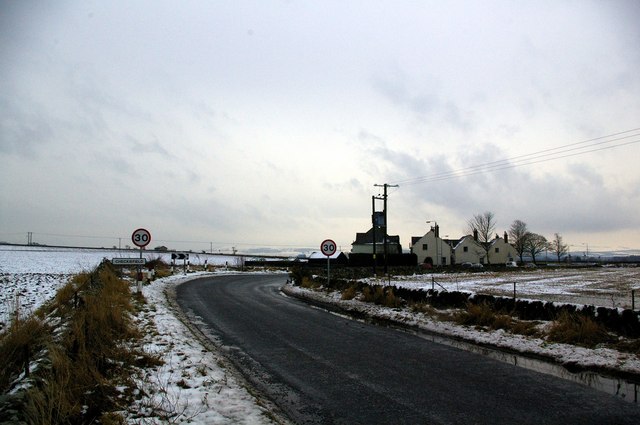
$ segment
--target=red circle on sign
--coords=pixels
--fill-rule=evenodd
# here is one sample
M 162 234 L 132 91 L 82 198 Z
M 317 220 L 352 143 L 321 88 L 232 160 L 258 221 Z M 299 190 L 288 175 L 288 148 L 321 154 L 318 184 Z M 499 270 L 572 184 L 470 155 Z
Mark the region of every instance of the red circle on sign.
M 329 239 L 327 239 L 322 242 L 320 247 L 321 249 L 322 254 L 326 256 L 331 256 L 336 252 L 337 246 L 336 248 L 336 244 L 333 240 Z
M 132 234 L 132 241 L 136 246 L 140 247 L 144 247 L 149 244 L 151 240 L 151 236 L 149 231 L 143 228 L 140 228 L 135 230 Z

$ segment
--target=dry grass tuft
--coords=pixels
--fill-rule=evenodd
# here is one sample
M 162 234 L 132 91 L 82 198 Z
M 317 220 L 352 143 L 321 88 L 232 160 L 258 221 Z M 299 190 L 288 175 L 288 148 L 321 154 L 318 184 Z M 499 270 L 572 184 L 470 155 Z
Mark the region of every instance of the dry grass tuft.
M 615 344 L 616 349 L 626 352 L 633 353 L 640 355 L 640 338 L 635 338 L 633 339 L 623 339 L 619 341 Z
M 376 286 L 374 287 L 368 286 L 363 289 L 363 299 L 364 301 L 387 307 L 394 308 L 400 307 L 402 304 L 402 299 L 396 297 L 394 293 L 393 288 L 390 287 L 386 288 L 382 286 Z
M 478 304 L 468 303 L 466 309 L 461 311 L 455 316 L 455 320 L 458 324 L 482 327 L 487 327 L 491 329 L 505 329 L 509 327 L 513 319 L 509 315 L 498 314 L 488 305 L 484 303 Z
M 468 303 L 466 310 L 461 311 L 454 315 L 454 321 L 459 324 L 480 327 L 484 327 L 493 330 L 502 329 L 515 334 L 519 334 L 529 336 L 534 336 L 539 335 L 536 322 L 526 321 L 521 321 L 514 319 L 511 315 L 497 312 L 493 310 L 490 306 L 485 303 L 478 304 Z
M 305 277 L 302 277 L 300 286 L 303 288 L 312 289 L 316 289 L 322 286 L 321 284 L 316 281 L 311 277 L 303 276 Z
M 358 292 L 358 286 L 357 284 L 353 284 L 348 288 L 343 291 L 341 297 L 342 300 L 349 300 L 353 299 L 357 296 Z
M 132 364 L 157 364 L 160 360 L 132 348 L 134 340 L 141 337 L 130 316 L 134 308 L 128 283 L 118 277 L 114 269 L 103 263 L 95 271 L 78 275 L 58 291 L 54 300 L 47 308 L 50 318 L 59 323 L 54 330 L 45 325 L 45 321 L 34 317 L 14 323 L 8 331 L 0 336 L 0 358 L 5 360 L 0 377 L 0 384 L 4 393 L 24 371 L 27 364 L 37 364 L 32 373 L 31 385 L 28 390 L 20 410 L 26 423 L 63 423 L 76 424 L 98 422 L 115 424 L 123 422 L 118 414 L 110 413 L 119 410 L 121 403 L 126 403 L 115 390 L 116 385 L 133 386 L 129 378 Z M 136 303 L 142 303 L 145 299 L 137 299 Z
M 0 370 L 0 392 L 3 394 L 8 391 L 13 380 L 21 373 L 30 374 L 31 370 L 30 360 L 33 354 L 43 349 L 47 344 L 50 339 L 50 329 L 44 322 L 35 316 L 31 316 L 24 319 L 15 320 L 11 324 L 0 336 L 0 358 L 3 364 Z
M 447 311 L 442 311 L 437 309 L 430 304 L 426 302 L 415 302 L 410 305 L 411 311 L 415 313 L 421 313 L 436 320 L 443 321 L 453 321 L 451 312 Z
M 594 347 L 599 344 L 610 342 L 612 339 L 604 326 L 596 322 L 589 317 L 579 314 L 564 312 L 558 316 L 549 329 L 547 335 L 547 340 L 554 342 L 572 344 L 587 347 Z

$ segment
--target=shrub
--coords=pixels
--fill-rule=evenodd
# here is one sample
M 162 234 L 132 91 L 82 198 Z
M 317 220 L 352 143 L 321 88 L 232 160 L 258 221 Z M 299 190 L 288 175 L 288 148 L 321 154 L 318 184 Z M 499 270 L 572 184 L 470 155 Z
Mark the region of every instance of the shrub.
M 152 268 L 154 271 L 154 278 L 156 279 L 169 276 L 171 275 L 171 266 L 164 261 L 159 255 L 158 257 L 151 259 L 147 261 L 144 268 L 147 269 Z
M 604 326 L 596 322 L 591 318 L 581 314 L 565 312 L 562 312 L 556 319 L 551 326 L 546 337 L 549 341 L 563 343 L 573 344 L 588 347 L 594 347 L 599 344 L 607 342 L 612 339 Z
M 395 308 L 402 305 L 402 300 L 398 297 L 395 296 L 393 288 L 386 288 L 382 286 L 378 286 L 372 287 L 367 285 L 363 290 L 363 299 L 364 301 L 387 307 Z
M 385 291 L 385 294 L 381 304 L 386 307 L 395 308 L 400 307 L 402 304 L 402 300 L 398 297 L 395 296 L 393 288 L 389 288 Z
M 515 334 L 523 335 L 528 336 L 539 336 L 540 332 L 537 327 L 538 323 L 537 322 L 527 321 L 514 320 L 510 328 L 510 331 Z
M 372 287 L 367 285 L 363 290 L 363 301 L 367 302 L 372 303 L 378 304 L 383 294 L 381 286 Z
M 351 300 L 351 299 L 355 298 L 358 292 L 358 286 L 357 284 L 353 284 L 342 292 L 341 299 L 344 300 Z
M 508 330 L 512 328 L 513 320 L 511 316 L 506 314 L 500 314 L 494 311 L 488 304 L 484 303 L 475 304 L 473 303 L 467 303 L 466 309 L 458 313 L 455 317 L 456 322 L 463 325 L 469 325 L 481 327 L 487 327 L 491 329 L 503 329 Z
M 299 284 L 302 288 L 313 289 L 319 288 L 322 285 L 316 281 L 311 277 L 304 276 Z
M 306 268 L 302 266 L 296 266 L 291 268 L 290 276 L 293 284 L 296 285 L 301 286 L 304 278 L 310 279 L 312 275 L 310 271 Z

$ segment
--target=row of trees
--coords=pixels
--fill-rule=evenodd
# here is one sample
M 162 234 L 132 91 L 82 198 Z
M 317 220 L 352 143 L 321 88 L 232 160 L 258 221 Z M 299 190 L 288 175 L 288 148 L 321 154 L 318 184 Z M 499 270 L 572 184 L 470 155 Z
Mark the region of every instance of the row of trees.
M 562 236 L 558 233 L 554 233 L 554 239 L 549 241 L 542 235 L 529 231 L 527 224 L 523 221 L 519 220 L 514 220 L 507 232 L 511 244 L 516 250 L 522 263 L 525 254 L 530 255 L 534 263 L 536 262 L 536 257 L 545 250 L 551 251 L 557 258 L 559 263 L 562 257 L 568 253 L 568 245 L 564 243 Z M 487 252 L 487 259 L 488 257 L 489 243 L 494 235 L 496 226 L 495 213 L 488 211 L 481 214 L 476 214 L 467 223 L 469 234 L 477 232 L 479 240 Z

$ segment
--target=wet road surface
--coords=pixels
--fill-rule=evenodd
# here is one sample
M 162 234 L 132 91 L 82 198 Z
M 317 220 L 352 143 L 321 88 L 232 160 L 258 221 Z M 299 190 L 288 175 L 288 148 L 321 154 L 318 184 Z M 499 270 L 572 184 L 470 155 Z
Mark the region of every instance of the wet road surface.
M 565 380 L 514 366 L 477 354 L 429 341 L 409 333 L 350 320 L 309 306 L 298 300 L 283 296 L 279 290 L 286 280 L 286 275 L 230 275 L 201 278 L 180 285 L 177 289 L 178 303 L 188 316 L 196 320 L 203 331 L 221 343 L 231 359 L 257 388 L 278 405 L 295 423 L 328 424 L 636 424 L 640 419 L 640 407 L 605 393 Z

